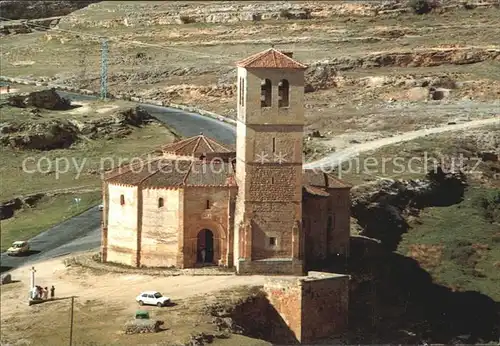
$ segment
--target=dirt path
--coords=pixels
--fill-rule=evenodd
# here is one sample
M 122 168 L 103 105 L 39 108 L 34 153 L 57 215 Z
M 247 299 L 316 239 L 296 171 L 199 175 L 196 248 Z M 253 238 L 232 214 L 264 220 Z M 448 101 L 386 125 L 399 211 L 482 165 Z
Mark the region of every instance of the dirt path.
M 385 146 L 413 140 L 424 136 L 446 132 L 463 130 L 497 124 L 500 125 L 500 115 L 490 118 L 472 121 L 460 124 L 447 125 L 439 127 L 408 132 L 395 136 L 376 140 L 354 145 L 345 149 L 331 154 L 319 160 L 308 163 L 304 165 L 304 168 L 309 169 L 319 168 L 328 169 L 335 167 L 344 162 L 356 156 L 361 153 L 380 148 Z M 329 142 L 324 143 L 328 146 Z
M 131 312 L 138 308 L 134 298 L 142 291 L 149 290 L 158 290 L 167 295 L 174 301 L 202 294 L 208 294 L 232 287 L 246 285 L 263 285 L 267 278 L 261 275 L 245 276 L 230 275 L 226 276 L 195 276 L 185 275 L 166 277 L 132 274 L 107 273 L 96 275 L 87 270 L 81 270 L 77 268 L 65 267 L 64 260 L 73 256 L 66 256 L 34 264 L 36 268 L 36 284 L 49 287 L 53 284 L 56 288 L 56 296 L 61 297 L 76 295 L 82 301 L 105 297 L 107 302 L 127 307 Z M 1 300 L 2 318 L 6 318 L 12 314 L 21 311 L 30 311 L 26 301 L 29 289 L 31 264 L 11 271 L 12 279 L 21 281 L 16 290 L 2 291 Z

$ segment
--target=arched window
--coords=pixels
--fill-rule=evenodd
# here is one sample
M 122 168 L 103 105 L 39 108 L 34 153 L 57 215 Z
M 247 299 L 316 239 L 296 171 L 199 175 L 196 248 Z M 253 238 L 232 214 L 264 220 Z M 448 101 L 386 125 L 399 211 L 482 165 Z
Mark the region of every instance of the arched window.
M 164 200 L 163 198 L 159 198 L 158 201 L 158 208 L 162 208 L 164 205 Z
M 279 107 L 288 107 L 289 105 L 289 93 L 290 91 L 289 84 L 288 80 L 284 79 L 282 80 L 281 80 L 278 86 L 278 93 Z
M 206 209 L 210 209 L 210 200 L 207 199 L 206 202 Z
M 272 101 L 272 84 L 270 80 L 266 79 L 261 81 L 261 107 L 271 107 Z
M 120 195 L 120 205 L 124 205 L 125 203 L 124 195 Z
M 242 106 L 244 106 L 244 78 L 240 77 L 239 92 L 239 104 Z

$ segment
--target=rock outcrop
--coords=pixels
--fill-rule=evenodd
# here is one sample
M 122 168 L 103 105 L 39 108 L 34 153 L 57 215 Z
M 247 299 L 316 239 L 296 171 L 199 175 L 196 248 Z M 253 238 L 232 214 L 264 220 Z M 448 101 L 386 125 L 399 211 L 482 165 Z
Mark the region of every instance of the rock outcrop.
M 154 120 L 145 110 L 139 107 L 128 109 L 119 111 L 107 117 L 84 122 L 76 120 L 70 120 L 70 123 L 77 128 L 78 133 L 91 139 L 106 138 L 104 139 L 121 138 L 133 132 L 130 126 L 141 126 Z
M 76 140 L 78 136 L 76 128 L 66 121 L 56 120 L 51 120 L 43 123 L 23 123 L 18 126 L 14 124 L 2 124 L 2 130 L 7 127 L 11 133 L 4 135 L 0 135 L 0 141 L 1 145 L 16 148 L 32 150 L 50 150 L 70 147 Z M 12 133 L 13 129 L 18 130 Z
M 408 229 L 407 216 L 417 216 L 420 209 L 431 206 L 444 206 L 458 203 L 462 198 L 467 184 L 465 175 L 460 172 L 446 172 L 439 166 L 437 169 L 429 172 L 424 180 L 397 181 L 391 180 L 383 180 L 378 184 L 367 188 L 367 190 L 353 189 L 352 196 L 352 213 L 363 230 L 361 234 L 368 237 L 380 240 L 385 248 L 390 251 L 395 250 L 402 236 Z
M 146 111 L 139 107 L 117 111 L 112 115 L 97 119 L 86 121 L 82 121 L 69 119 L 44 121 L 35 123 L 31 122 L 5 122 L 0 125 L 0 144 L 3 146 L 9 146 L 13 148 L 36 150 L 47 150 L 67 148 L 77 141 L 80 136 L 85 136 L 92 139 L 104 138 L 105 139 L 120 138 L 132 133 L 132 127 L 136 127 L 151 122 L 152 118 Z
M 16 107 L 24 108 L 29 107 L 33 107 L 51 110 L 65 110 L 70 108 L 71 104 L 70 100 L 63 98 L 58 94 L 54 88 L 51 89 L 43 90 L 26 93 L 22 93 L 13 95 L 8 97 L 8 101 L 9 105 Z
M 144 2 L 138 5 L 132 2 L 120 4 L 120 11 L 124 16 L 107 19 L 102 17 L 92 17 L 92 12 L 104 11 L 99 4 L 91 5 L 83 11 L 78 11 L 63 19 L 62 24 L 69 27 L 83 26 L 90 27 L 150 26 L 154 26 L 170 24 L 187 24 L 199 22 L 204 23 L 229 23 L 249 21 L 284 20 L 307 20 L 313 18 L 329 18 L 336 16 L 354 17 L 359 16 L 369 17 L 381 14 L 392 14 L 396 15 L 405 12 L 411 11 L 407 1 L 393 0 L 380 1 L 347 2 L 323 1 L 312 2 L 300 1 L 293 2 L 283 1 L 249 2 L 216 2 L 202 6 L 189 6 L 181 2 L 171 2 L 167 4 L 159 2 L 148 3 Z M 460 1 L 448 0 L 447 7 L 460 7 Z
M 500 61 L 500 49 L 490 48 L 492 49 L 473 48 L 455 47 L 445 48 L 434 48 L 418 50 L 395 52 L 384 52 L 357 57 L 344 57 L 334 58 L 322 63 L 328 65 L 339 71 L 353 70 L 359 68 L 402 67 L 428 67 L 444 65 L 448 64 L 453 65 L 460 65 L 476 63 L 489 60 Z
M 0 13 L 2 13 L 2 17 L 10 19 L 28 19 L 45 18 L 66 15 L 74 11 L 85 7 L 93 3 L 100 2 L 96 0 L 63 1 L 28 1 L 4 0 L 0 2 Z
M 29 196 L 17 198 L 10 200 L 0 204 L 0 220 L 8 219 L 14 215 L 15 211 L 27 207 L 33 207 L 41 199 L 46 195 L 44 194 L 35 194 Z

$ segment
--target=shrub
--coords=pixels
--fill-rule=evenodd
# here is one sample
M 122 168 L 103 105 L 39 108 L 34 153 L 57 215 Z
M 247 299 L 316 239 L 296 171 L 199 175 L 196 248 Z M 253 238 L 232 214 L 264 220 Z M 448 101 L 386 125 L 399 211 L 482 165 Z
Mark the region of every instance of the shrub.
M 181 22 L 181 23 L 186 24 L 194 23 L 196 22 L 195 18 L 188 16 L 180 16 L 180 18 L 179 18 Z
M 430 0 L 410 0 L 409 5 L 413 10 L 416 14 L 425 14 L 431 12 L 433 8 L 433 6 Z
M 280 12 L 280 18 L 289 19 L 293 18 L 292 17 L 292 15 L 288 9 L 281 9 Z
M 469 10 L 475 9 L 476 7 L 476 5 L 469 2 L 465 2 L 462 4 L 464 9 Z

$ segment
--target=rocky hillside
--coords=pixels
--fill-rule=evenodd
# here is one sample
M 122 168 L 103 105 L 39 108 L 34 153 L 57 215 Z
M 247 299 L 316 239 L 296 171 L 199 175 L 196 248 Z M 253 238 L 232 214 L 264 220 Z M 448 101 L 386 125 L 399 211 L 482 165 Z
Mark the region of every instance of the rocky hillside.
M 82 17 L 78 12 L 73 16 L 66 17 L 63 22 L 71 27 L 90 27 L 151 26 L 171 24 L 212 23 L 258 22 L 263 21 L 326 19 L 337 16 L 371 17 L 384 14 L 395 15 L 412 11 L 409 0 L 387 0 L 385 1 L 357 1 L 353 2 L 329 1 L 300 2 L 280 1 L 222 1 L 215 3 L 211 1 L 179 1 L 167 3 L 163 2 L 145 2 L 141 4 L 141 10 L 137 11 L 137 4 L 129 2 L 122 2 L 116 6 L 119 13 L 126 14 L 121 18 L 108 18 L 104 15 L 97 13 L 102 6 L 90 6 Z M 445 9 L 462 6 L 462 1 L 448 0 L 442 4 Z M 474 0 L 474 6 L 491 6 L 494 1 L 483 2 Z M 111 2 L 104 2 L 103 7 Z
M 152 121 L 151 116 L 140 107 L 120 109 L 110 113 L 92 117 L 86 115 L 82 117 L 75 116 L 79 113 L 65 113 L 58 117 L 53 115 L 79 107 L 81 105 L 72 106 L 70 101 L 59 96 L 53 89 L 15 94 L 7 98 L 7 104 L 2 104 L 3 110 L 6 114 L 14 112 L 15 116 L 8 119 L 6 115 L 0 125 L 0 145 L 19 149 L 42 150 L 49 150 L 69 147 L 81 137 L 89 139 L 97 139 L 102 138 L 106 139 L 121 138 L 133 132 L 132 127 L 137 127 Z M 57 112 L 53 113 L 47 112 L 47 110 Z
M 133 131 L 131 126 L 139 126 L 151 121 L 149 114 L 138 107 L 134 109 L 121 110 L 108 116 L 93 120 L 85 121 L 71 119 L 65 120 L 50 120 L 39 123 L 25 122 L 5 122 L 0 125 L 0 145 L 21 149 L 50 150 L 55 149 L 68 148 L 81 137 L 93 139 L 103 138 L 108 139 L 125 137 Z
M 96 0 L 59 1 L 28 1 L 4 0 L 0 2 L 0 12 L 2 17 L 15 20 L 16 19 L 32 19 L 53 17 L 66 15 L 74 11 L 85 7 L 93 3 L 100 2 Z
M 407 217 L 416 217 L 422 208 L 433 206 L 440 206 L 458 203 L 462 198 L 467 182 L 465 174 L 448 172 L 440 169 L 435 172 L 431 170 L 425 179 L 405 181 L 383 180 L 377 184 L 364 188 L 354 189 L 352 199 L 352 213 L 362 230 L 361 234 L 381 241 L 382 245 L 389 251 L 394 251 L 399 243 L 403 234 L 407 232 L 408 228 Z M 379 227 L 383 223 L 385 227 Z

